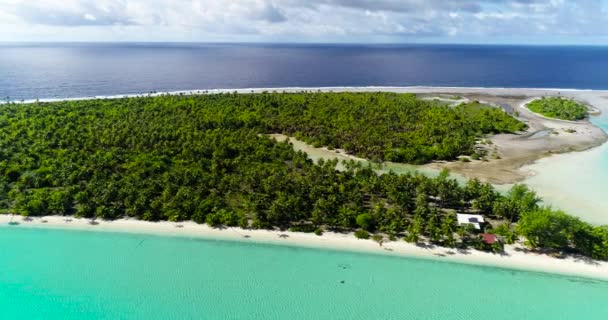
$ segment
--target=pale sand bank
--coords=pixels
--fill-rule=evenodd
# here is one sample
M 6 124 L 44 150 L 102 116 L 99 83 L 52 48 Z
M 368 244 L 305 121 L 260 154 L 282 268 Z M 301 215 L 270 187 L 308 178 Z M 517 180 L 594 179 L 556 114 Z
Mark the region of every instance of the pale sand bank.
M 424 166 L 406 164 L 402 163 L 384 162 L 381 164 L 372 163 L 366 159 L 355 156 L 347 153 L 343 150 L 339 149 L 331 150 L 325 147 L 317 148 L 295 138 L 280 134 L 268 134 L 269 137 L 279 142 L 288 141 L 292 144 L 295 150 L 305 152 L 312 161 L 317 162 L 321 159 L 328 160 L 336 160 L 340 161 L 336 167 L 339 170 L 344 170 L 343 161 L 354 161 L 359 162 L 365 165 L 371 164 L 374 169 L 380 173 L 387 173 L 392 171 L 398 174 L 415 173 L 421 173 L 427 176 L 434 177 L 439 175 L 440 170 Z M 466 178 L 457 174 L 453 174 L 452 177 L 466 184 Z
M 340 234 L 327 232 L 320 237 L 312 234 L 283 231 L 251 230 L 245 230 L 237 228 L 215 229 L 192 222 L 159 222 L 155 223 L 135 220 L 97 221 L 97 225 L 90 224 L 90 220 L 55 216 L 36 218 L 31 221 L 23 221 L 23 217 L 0 215 L 0 225 L 7 226 L 10 220 L 20 223 L 15 227 L 34 228 L 46 228 L 133 233 L 172 236 L 197 237 L 201 238 L 296 246 L 389 255 L 477 265 L 499 267 L 510 269 L 550 273 L 608 280 L 608 263 L 570 257 L 563 259 L 554 258 L 550 256 L 527 252 L 516 246 L 507 246 L 505 254 L 501 255 L 477 251 L 472 249 L 464 251 L 453 249 L 438 247 L 417 246 L 403 241 L 387 242 L 381 247 L 373 240 L 358 240 L 351 234 Z
M 539 96 L 525 96 L 523 91 L 521 96 L 492 96 L 484 94 L 469 96 L 471 99 L 482 100 L 509 106 L 519 114 L 518 118 L 529 126 L 526 131 L 518 135 L 508 134 L 498 134 L 487 138 L 492 141 L 492 145 L 481 146 L 488 150 L 489 154 L 496 153 L 499 159 L 490 158 L 486 161 L 456 162 L 438 162 L 424 166 L 437 169 L 446 168 L 469 178 L 477 178 L 483 181 L 495 184 L 510 184 L 523 181 L 536 173 L 532 170 L 520 170 L 525 166 L 533 163 L 540 159 L 551 155 L 586 150 L 600 146 L 608 140 L 608 135 L 602 130 L 587 120 L 579 121 L 566 121 L 548 118 L 537 115 L 524 106 Z M 578 97 L 577 99 L 589 103 L 587 98 Z M 554 92 L 549 92 L 543 95 L 548 95 Z M 563 92 L 558 92 L 563 96 Z

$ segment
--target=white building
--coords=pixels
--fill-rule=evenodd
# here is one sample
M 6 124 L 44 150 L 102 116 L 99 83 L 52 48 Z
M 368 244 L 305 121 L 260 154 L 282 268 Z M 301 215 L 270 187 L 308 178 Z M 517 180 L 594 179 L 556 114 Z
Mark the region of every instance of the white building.
M 458 225 L 462 226 L 468 224 L 470 224 L 474 226 L 476 230 L 481 230 L 481 225 L 485 222 L 483 216 L 479 215 L 463 214 L 457 214 Z

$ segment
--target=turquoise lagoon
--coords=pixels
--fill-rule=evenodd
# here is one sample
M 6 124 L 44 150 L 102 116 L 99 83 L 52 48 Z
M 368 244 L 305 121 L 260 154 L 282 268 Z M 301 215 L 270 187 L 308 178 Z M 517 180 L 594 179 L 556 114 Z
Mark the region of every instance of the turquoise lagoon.
M 148 235 L 8 227 L 0 227 L 0 319 L 443 319 L 506 319 L 608 319 L 608 282 L 562 276 L 385 256 L 283 246 Z
M 534 189 L 544 199 L 545 203 L 559 209 L 564 210 L 573 215 L 579 216 L 584 220 L 597 225 L 608 225 L 608 142 L 599 147 L 586 151 L 556 155 L 542 159 L 525 168 L 536 172 L 535 176 L 523 181 Z M 604 110 L 601 116 L 591 118 L 592 123 L 608 132 L 608 111 Z

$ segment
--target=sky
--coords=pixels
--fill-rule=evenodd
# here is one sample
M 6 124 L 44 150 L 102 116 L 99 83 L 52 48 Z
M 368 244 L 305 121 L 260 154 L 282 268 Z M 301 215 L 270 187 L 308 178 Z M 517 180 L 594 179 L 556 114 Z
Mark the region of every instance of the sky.
M 17 42 L 57 41 L 62 42 L 82 41 L 127 42 L 249 42 L 342 43 L 481 43 L 504 44 L 577 44 L 608 45 L 608 0 L 35 0 L 0 0 L 0 41 Z

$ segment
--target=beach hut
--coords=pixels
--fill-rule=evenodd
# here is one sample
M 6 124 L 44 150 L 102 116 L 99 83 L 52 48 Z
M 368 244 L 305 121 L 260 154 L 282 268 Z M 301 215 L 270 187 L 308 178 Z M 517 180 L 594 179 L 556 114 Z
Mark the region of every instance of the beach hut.
M 468 224 L 473 225 L 476 230 L 481 230 L 481 225 L 486 222 L 485 221 L 483 217 L 484 216 L 479 215 L 463 214 L 457 214 L 457 219 L 459 226 L 463 226 Z

